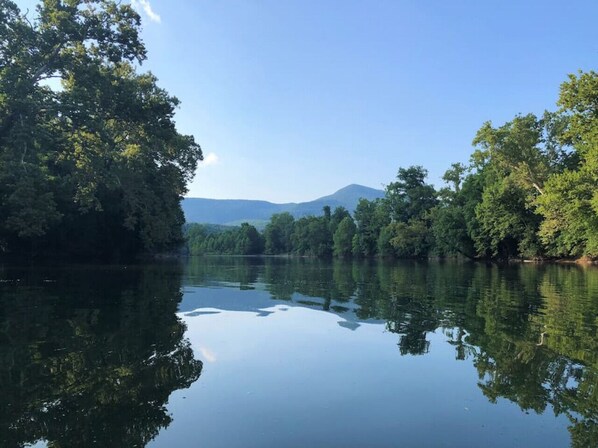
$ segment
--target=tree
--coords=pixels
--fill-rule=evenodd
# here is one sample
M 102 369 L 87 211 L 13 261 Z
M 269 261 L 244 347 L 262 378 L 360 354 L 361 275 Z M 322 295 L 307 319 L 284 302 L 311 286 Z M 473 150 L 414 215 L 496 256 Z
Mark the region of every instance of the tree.
M 545 112 L 542 118 L 537 118 L 534 114 L 522 115 L 517 116 L 511 121 L 498 128 L 492 127 L 492 122 L 486 122 L 478 131 L 473 141 L 474 146 L 478 148 L 473 156 L 476 160 L 486 159 L 512 178 L 519 185 L 525 189 L 534 189 L 535 193 L 540 195 L 544 193 L 544 184 L 550 175 L 560 171 L 571 162 L 570 152 L 559 138 L 566 126 L 568 120 L 567 116 L 560 114 Z
M 568 170 L 549 179 L 546 185 L 546 194 L 538 199 L 538 210 L 544 218 L 540 225 L 539 235 L 548 248 L 548 254 L 555 256 L 587 256 L 593 258 L 598 257 L 598 197 L 596 193 L 598 189 L 598 172 L 593 172 L 588 163 L 582 163 L 579 170 Z
M 574 146 L 579 161 L 577 165 L 551 177 L 547 183 L 544 196 L 538 199 L 538 210 L 544 218 L 540 228 L 540 236 L 553 256 L 588 256 L 594 258 L 598 257 L 598 74 L 594 71 L 586 73 L 580 72 L 578 76 L 570 75 L 569 80 L 562 84 L 558 103 L 562 112 L 568 116 L 569 124 L 562 136 L 563 142 Z
M 146 50 L 139 37 L 140 18 L 130 5 L 108 0 L 43 1 L 37 8 L 37 18 L 31 21 L 10 0 L 0 0 L 0 185 L 0 246 L 3 251 L 58 251 L 83 254 L 110 255 L 122 252 L 132 255 L 141 251 L 165 250 L 181 242 L 183 217 L 179 202 L 202 154 L 193 137 L 178 134 L 173 119 L 178 100 L 156 85 L 157 79 L 149 73 L 137 74 L 134 64 L 141 64 L 146 57 Z M 45 82 L 50 79 L 61 82 L 61 89 L 51 89 Z
M 426 223 L 422 220 L 413 219 L 406 223 L 402 222 L 396 222 L 391 224 L 392 237 L 389 242 L 393 249 L 396 256 L 404 258 L 421 258 L 427 256 L 432 245 L 432 235 Z
M 353 239 L 356 233 L 356 228 L 355 224 L 350 216 L 345 216 L 339 224 L 333 236 L 334 245 L 333 250 L 335 256 L 343 258 L 350 257 L 352 253 L 352 245 Z
M 438 203 L 437 194 L 433 187 L 424 183 L 428 172 L 421 166 L 412 166 L 406 169 L 400 168 L 397 175 L 397 181 L 387 185 L 384 201 L 387 205 L 392 222 L 383 229 L 378 240 L 378 251 L 382 256 L 395 255 L 401 257 L 421 257 L 426 256 L 431 247 L 432 234 L 431 227 L 431 211 Z
M 285 213 L 275 214 L 272 216 L 264 231 L 265 247 L 266 254 L 288 254 L 292 252 L 292 241 L 291 239 L 295 222 L 293 217 L 290 213 L 286 212 Z
M 331 235 L 334 235 L 336 231 L 339 224 L 347 217 L 351 218 L 351 215 L 345 207 L 340 206 L 335 208 L 333 213 L 331 214 L 330 221 L 330 231 Z
M 481 189 L 476 187 L 481 174 L 471 173 L 467 176 L 463 176 L 467 168 L 461 164 L 453 164 L 451 168 L 444 174 L 443 179 L 454 188 L 444 188 L 440 190 L 439 194 L 442 199 L 439 204 L 432 212 L 432 229 L 436 251 L 441 255 L 453 255 L 460 254 L 468 258 L 475 258 L 476 254 L 472 237 L 472 231 L 476 221 L 474 209 L 481 199 Z
M 247 223 L 242 223 L 237 239 L 235 250 L 235 253 L 245 255 L 255 255 L 263 253 L 264 245 L 263 239 L 255 227 Z
M 431 185 L 424 184 L 427 176 L 427 170 L 420 166 L 412 166 L 408 168 L 399 168 L 397 176 L 397 181 L 390 183 L 386 188 L 385 200 L 388 205 L 391 219 L 394 221 L 406 222 L 413 218 L 421 219 L 437 204 L 436 193 L 434 189 Z
M 492 256 L 506 259 L 517 256 L 535 257 L 541 253 L 541 248 L 536 235 L 540 220 L 538 215 L 529 209 L 526 203 L 526 195 L 509 177 L 490 184 L 484 189 L 481 202 L 477 205 L 475 211 L 477 221 L 482 232 L 474 239 L 478 252 L 483 253 L 490 252 Z
M 330 216 L 324 208 L 324 216 L 317 217 L 313 216 L 307 216 L 296 221 L 292 238 L 294 252 L 299 255 L 306 255 L 323 258 L 328 257 L 332 255 L 333 246 L 332 237 L 329 230 Z
M 353 254 L 357 256 L 374 256 L 377 252 L 377 244 L 379 235 L 381 231 L 390 221 L 389 213 L 386 202 L 379 200 L 369 201 L 362 198 L 358 203 L 354 213 L 355 222 L 357 227 L 356 233 L 353 240 Z
M 507 258 L 520 256 L 531 257 L 538 257 L 545 251 L 537 235 L 541 220 L 536 210 L 537 201 L 544 193 L 545 184 L 550 176 L 563 170 L 574 158 L 559 139 L 569 119 L 561 114 L 545 112 L 541 119 L 532 114 L 517 116 L 511 121 L 495 129 L 490 122 L 486 122 L 477 133 L 473 143 L 477 148 L 472 157 L 473 164 L 483 175 L 483 191 L 480 203 L 475 206 L 476 219 L 479 224 L 477 234 L 472 236 L 479 253 L 485 253 L 495 257 Z

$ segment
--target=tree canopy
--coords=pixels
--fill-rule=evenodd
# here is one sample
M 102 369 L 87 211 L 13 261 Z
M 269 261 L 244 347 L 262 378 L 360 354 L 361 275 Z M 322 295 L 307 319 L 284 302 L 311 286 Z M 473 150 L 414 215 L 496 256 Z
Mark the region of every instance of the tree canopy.
M 175 127 L 174 114 L 179 101 L 157 85 L 157 79 L 150 73 L 137 73 L 146 56 L 146 50 L 139 36 L 140 18 L 130 5 L 108 0 L 44 0 L 37 6 L 35 17 L 22 13 L 13 1 L 0 0 L 0 252 L 58 252 L 80 255 L 133 255 L 143 251 L 165 250 L 181 242 L 184 219 L 179 203 L 203 153 L 192 137 L 180 134 Z

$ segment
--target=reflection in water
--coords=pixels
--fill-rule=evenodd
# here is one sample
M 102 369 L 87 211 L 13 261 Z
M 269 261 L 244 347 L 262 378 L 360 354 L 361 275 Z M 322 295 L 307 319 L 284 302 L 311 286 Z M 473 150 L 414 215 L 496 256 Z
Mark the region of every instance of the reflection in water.
M 292 306 L 305 306 L 335 313 L 342 317 L 341 327 L 355 330 L 363 321 L 384 320 L 387 331 L 398 334 L 398 347 L 401 355 L 424 355 L 431 350 L 428 334 L 440 329 L 454 348 L 456 360 L 470 360 L 478 371 L 480 391 L 492 402 L 505 398 L 519 405 L 522 410 L 543 413 L 550 409 L 556 414 L 568 417 L 571 443 L 574 447 L 597 447 L 598 441 L 598 270 L 576 266 L 522 265 L 502 267 L 473 264 L 407 262 L 396 265 L 362 262 L 353 263 L 275 259 L 208 258 L 191 260 L 186 279 L 190 286 L 223 286 L 266 291 L 272 299 L 281 300 Z M 250 301 L 253 308 L 244 299 L 195 303 L 191 297 L 188 306 L 259 312 L 272 305 L 259 301 L 256 294 Z
M 185 328 L 175 313 L 182 296 L 180 290 L 181 281 L 179 268 L 172 266 L 140 268 L 84 268 L 31 270 L 9 270 L 0 273 L 0 446 L 11 447 L 42 441 L 57 447 L 127 447 L 144 446 L 172 421 L 165 407 L 170 394 L 177 389 L 186 388 L 200 376 L 202 363 L 194 359 L 192 349 L 184 337 Z
M 0 270 L 0 446 L 13 447 L 45 440 L 51 446 L 144 446 L 159 433 L 172 434 L 168 402 L 173 392 L 188 387 L 201 376 L 202 366 L 193 353 L 210 363 L 210 373 L 197 383 L 209 384 L 196 401 L 186 400 L 187 415 L 176 414 L 188 432 L 210 445 L 205 432 L 198 435 L 197 425 L 222 415 L 226 426 L 213 429 L 222 438 L 238 421 L 227 421 L 228 416 L 273 415 L 272 409 L 298 406 L 288 428 L 302 428 L 295 420 L 329 411 L 308 406 L 321 403 L 308 394 L 323 378 L 310 377 L 310 365 L 325 364 L 332 389 L 330 401 L 344 399 L 336 410 L 347 410 L 345 417 L 365 422 L 362 433 L 370 435 L 389 427 L 379 426 L 367 431 L 366 421 L 385 399 L 376 391 L 352 387 L 348 377 L 364 382 L 373 377 L 388 395 L 388 399 L 407 415 L 420 404 L 427 414 L 442 405 L 423 398 L 424 382 L 455 371 L 454 364 L 474 366 L 473 389 L 486 405 L 504 399 L 517 404 L 523 411 L 546 415 L 553 413 L 567 419 L 572 447 L 598 447 L 598 270 L 569 266 L 490 266 L 475 264 L 409 262 L 391 265 L 369 262 L 329 262 L 303 259 L 257 258 L 207 258 L 189 260 L 184 274 L 179 266 Z M 370 324 L 383 325 L 398 350 L 391 347 L 390 354 L 406 363 L 380 366 L 378 353 L 348 353 L 318 352 L 318 343 L 333 351 L 340 341 L 327 346 L 325 338 L 342 336 L 363 347 L 373 348 L 387 343 Z M 267 359 L 248 359 L 248 349 L 259 345 L 258 336 L 268 343 L 285 342 Z M 191 343 L 194 321 L 202 321 L 204 334 L 219 324 L 217 338 Z M 457 426 L 468 419 L 452 412 L 465 407 L 457 398 L 448 405 L 455 418 L 433 423 Z M 408 371 L 422 376 L 415 363 L 436 358 L 428 379 L 401 375 Z M 484 446 L 485 429 L 467 427 L 480 438 L 468 440 L 470 446 Z M 453 366 L 434 356 L 439 344 L 448 349 Z M 332 433 L 333 418 L 312 431 L 320 437 Z M 398 398 L 387 392 L 402 381 L 410 382 Z M 256 384 L 245 382 L 250 377 L 265 384 L 261 395 L 251 393 Z M 297 341 L 305 327 L 311 330 L 311 345 Z M 388 446 L 389 439 L 370 439 L 367 444 Z M 244 400 L 254 406 L 244 415 L 239 404 Z M 236 312 L 250 313 L 257 319 L 242 320 Z M 255 332 L 235 334 L 235 324 Z M 267 370 L 281 370 L 281 380 L 267 374 Z M 248 418 L 249 436 L 259 422 Z M 304 328 L 291 319 L 311 319 Z M 195 409 L 205 420 L 189 420 Z M 288 385 L 284 382 L 293 375 L 300 379 Z M 175 446 L 161 443 L 160 436 L 153 441 L 158 446 Z M 247 384 L 247 391 L 236 388 L 239 383 Z M 283 390 L 284 398 L 270 391 Z M 313 353 L 300 352 L 308 345 Z M 276 326 L 260 325 L 276 320 Z M 183 320 L 190 322 L 188 335 Z M 431 395 L 444 393 L 434 388 Z M 446 390 L 458 387 L 447 383 Z M 295 393 L 295 401 L 285 397 Z

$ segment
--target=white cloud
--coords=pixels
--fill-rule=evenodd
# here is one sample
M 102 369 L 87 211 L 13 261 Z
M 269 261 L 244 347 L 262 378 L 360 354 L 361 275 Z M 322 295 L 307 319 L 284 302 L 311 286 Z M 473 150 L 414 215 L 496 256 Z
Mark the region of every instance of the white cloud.
M 215 153 L 211 152 L 204 156 L 204 160 L 200 163 L 200 167 L 204 167 L 217 164 L 219 162 L 219 158 L 218 157 Z
M 202 355 L 208 362 L 212 363 L 216 361 L 216 357 L 215 355 L 209 348 L 200 346 L 199 350 Z
M 161 23 L 161 18 L 152 8 L 148 0 L 131 0 L 131 5 L 138 11 L 143 11 L 148 18 L 152 21 L 157 23 Z

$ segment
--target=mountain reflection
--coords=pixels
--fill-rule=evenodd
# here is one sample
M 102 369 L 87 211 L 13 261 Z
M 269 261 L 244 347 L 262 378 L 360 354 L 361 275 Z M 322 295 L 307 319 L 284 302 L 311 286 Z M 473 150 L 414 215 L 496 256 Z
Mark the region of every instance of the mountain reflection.
M 0 271 L 0 447 L 22 446 L 40 441 L 54 447 L 143 447 L 172 421 L 165 407 L 171 392 L 188 387 L 201 375 L 202 363 L 194 359 L 192 349 L 184 336 L 185 326 L 175 314 L 181 298 L 181 269 L 175 266 L 135 268 L 83 268 Z
M 384 322 L 388 331 L 396 334 L 400 355 L 424 355 L 433 348 L 427 338 L 428 333 L 441 331 L 455 351 L 455 360 L 472 362 L 478 373 L 480 390 L 492 403 L 503 397 L 515 403 L 523 410 L 543 413 L 549 409 L 556 415 L 565 414 L 570 422 L 571 446 L 576 447 L 598 447 L 598 269 L 574 266 L 524 265 L 501 267 L 476 264 L 406 262 L 393 265 L 368 262 L 332 262 L 298 259 L 277 259 L 207 258 L 190 260 L 185 281 L 189 286 L 223 286 L 240 290 L 255 289 L 250 298 L 229 293 L 224 301 L 220 295 L 210 295 L 198 300 L 191 293 L 180 306 L 194 312 L 204 307 L 237 311 L 249 311 L 266 316 L 275 299 L 292 306 L 305 306 L 334 313 L 343 319 L 338 325 L 354 331 L 362 322 L 376 320 Z

